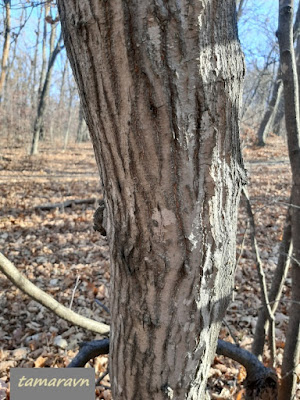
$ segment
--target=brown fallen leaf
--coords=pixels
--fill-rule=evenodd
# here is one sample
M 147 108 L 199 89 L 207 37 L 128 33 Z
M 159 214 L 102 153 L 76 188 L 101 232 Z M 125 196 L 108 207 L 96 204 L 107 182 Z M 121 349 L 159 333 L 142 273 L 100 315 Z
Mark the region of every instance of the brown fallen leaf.
M 34 363 L 34 367 L 36 368 L 40 368 L 44 367 L 46 360 L 47 362 L 47 357 L 39 356 L 41 357 L 38 357 L 36 361 Z

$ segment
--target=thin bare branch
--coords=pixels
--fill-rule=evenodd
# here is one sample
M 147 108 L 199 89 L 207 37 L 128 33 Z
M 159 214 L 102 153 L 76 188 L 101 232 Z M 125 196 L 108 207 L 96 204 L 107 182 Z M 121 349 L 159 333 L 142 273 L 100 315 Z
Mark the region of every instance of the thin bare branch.
M 27 294 L 33 299 L 47 308 L 63 319 L 73 324 L 81 327 L 87 330 L 104 335 L 109 334 L 110 328 L 108 325 L 90 319 L 80 315 L 59 303 L 51 296 L 36 286 L 20 273 L 14 265 L 0 252 L 0 271 L 4 273 L 10 281 L 14 283 L 20 290 Z

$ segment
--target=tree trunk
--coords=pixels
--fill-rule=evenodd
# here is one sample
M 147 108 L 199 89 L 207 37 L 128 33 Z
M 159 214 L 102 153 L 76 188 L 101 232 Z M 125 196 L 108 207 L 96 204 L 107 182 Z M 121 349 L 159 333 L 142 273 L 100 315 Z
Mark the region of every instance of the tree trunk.
M 32 80 L 30 93 L 31 97 L 31 105 L 33 109 L 35 109 L 37 101 L 36 96 L 37 76 L 38 62 L 37 63 L 39 46 L 40 34 L 40 23 L 43 9 L 41 7 L 40 13 L 38 16 L 37 29 L 35 32 L 36 36 L 36 40 L 34 54 L 33 59 L 31 64 L 32 70 L 31 72 Z
M 67 123 L 63 126 L 65 126 L 64 133 L 64 150 L 66 150 L 69 138 L 70 129 L 72 118 L 73 112 L 73 107 L 72 107 L 75 90 L 76 90 L 73 85 L 73 88 L 71 85 L 70 79 L 68 79 L 69 87 L 69 96 L 68 113 Z M 69 73 L 68 76 L 69 78 Z
M 293 18 L 293 8 L 294 4 L 293 0 L 279 0 L 279 22 L 278 35 L 280 51 L 280 60 L 282 75 L 284 86 L 285 112 L 287 134 L 289 155 L 292 173 L 291 218 L 292 239 L 293 243 L 292 268 L 292 306 L 290 307 L 289 320 L 282 369 L 282 381 L 279 399 L 284 400 L 292 399 L 295 395 L 297 378 L 295 370 L 299 363 L 300 343 L 300 269 L 299 265 L 300 257 L 300 151 L 299 100 L 297 70 L 293 42 L 293 32 L 292 28 Z
M 47 56 L 46 52 L 47 40 L 47 31 L 48 23 L 46 19 L 49 13 L 50 9 L 50 4 L 49 0 L 46 0 L 46 2 L 44 8 L 45 12 L 44 25 L 43 31 L 42 52 L 42 66 L 41 70 L 39 86 L 38 93 L 38 102 L 41 95 L 43 88 L 45 80 L 47 68 Z
M 239 21 L 243 14 L 243 13 L 247 0 L 237 0 L 238 7 L 237 8 L 237 20 Z
M 60 0 L 58 4 L 67 51 L 79 89 L 86 119 L 88 124 L 103 185 L 104 200 L 106 207 L 105 225 L 111 253 L 111 323 L 110 372 L 114 400 L 204 399 L 209 368 L 214 357 L 220 325 L 231 297 L 235 263 L 237 209 L 244 172 L 240 151 L 238 121 L 244 64 L 237 36 L 235 0 L 220 2 L 191 0 L 180 5 L 176 2 L 136 0 L 127 1 Z
M 78 117 L 78 125 L 77 130 L 76 141 L 77 143 L 81 143 L 82 142 L 82 138 L 83 122 L 84 119 L 83 114 L 82 104 L 80 100 L 79 106 Z
M 280 76 L 280 72 L 278 71 L 275 82 L 273 88 L 272 96 L 268 106 L 267 110 L 264 115 L 263 119 L 260 125 L 258 132 L 258 145 L 263 147 L 266 143 L 266 139 L 272 127 L 274 118 L 277 112 L 283 88 L 282 81 Z
M 11 20 L 11 0 L 4 0 L 5 8 L 5 24 L 4 22 L 5 28 L 3 50 L 1 64 L 0 85 L 0 103 L 1 101 L 1 95 L 3 90 L 6 74 L 10 46 L 10 42 Z
M 40 128 L 39 137 L 40 141 L 45 139 L 45 128 L 44 119 L 45 111 L 47 107 L 49 100 L 49 95 L 53 68 L 51 68 L 47 67 L 47 72 L 45 77 L 43 89 L 46 87 L 46 91 L 42 90 L 41 97 L 43 94 L 44 98 L 43 101 L 45 105 L 45 109 L 43 112 L 43 116 L 41 120 L 41 124 Z M 49 43 L 49 56 L 48 65 L 49 65 L 52 55 L 54 52 L 55 47 L 56 29 L 56 23 L 51 23 L 51 27 Z M 48 82 L 45 81 L 47 80 Z
M 274 119 L 273 127 L 273 131 L 277 136 L 281 136 L 284 137 L 285 135 L 285 130 L 284 111 L 284 97 L 282 94 L 281 96 L 278 107 L 277 112 Z
M 62 48 L 61 43 L 62 36 L 60 36 L 53 52 L 50 59 L 44 83 L 43 89 L 40 96 L 38 106 L 36 119 L 35 120 L 31 148 L 30 155 L 34 155 L 38 153 L 38 147 L 41 129 L 42 129 L 43 120 L 46 108 L 46 102 L 49 90 L 50 90 L 51 76 L 55 60 Z

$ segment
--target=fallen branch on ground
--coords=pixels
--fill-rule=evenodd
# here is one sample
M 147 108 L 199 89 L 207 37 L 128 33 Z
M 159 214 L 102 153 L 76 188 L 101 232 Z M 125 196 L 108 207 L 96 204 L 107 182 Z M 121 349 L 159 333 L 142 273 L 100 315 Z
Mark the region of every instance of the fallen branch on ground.
M 227 357 L 236 361 L 245 367 L 247 375 L 244 385 L 246 389 L 246 399 L 277 399 L 277 375 L 273 370 L 264 366 L 258 359 L 258 358 L 248 351 L 226 341 L 219 339 L 218 342 L 216 353 Z M 84 342 L 80 344 L 80 349 L 78 353 L 71 363 L 68 366 L 68 368 L 83 367 L 90 360 L 100 355 L 109 354 L 109 339 L 105 339 L 103 340 L 97 340 L 90 342 Z M 263 397 L 267 395 L 270 397 Z
M 278 395 L 278 385 L 276 373 L 271 369 L 264 366 L 255 355 L 244 349 L 226 341 L 219 339 L 218 342 L 216 353 L 234 360 L 244 366 L 247 372 L 247 377 L 244 383 L 244 387 L 246 388 L 246 399 L 265 399 L 276 400 Z
M 80 349 L 77 355 L 76 356 L 68 366 L 68 368 L 75 368 L 84 367 L 85 365 L 89 360 L 94 358 L 100 355 L 108 354 L 109 352 L 109 339 L 104 339 L 102 340 L 97 340 L 89 342 L 83 342 L 79 344 Z
M 0 252 L 0 271 L 4 273 L 10 281 L 14 283 L 20 290 L 27 294 L 33 299 L 47 308 L 63 319 L 73 324 L 81 327 L 87 330 L 104 335 L 108 334 L 111 328 L 106 324 L 95 321 L 80 315 L 59 303 L 54 298 L 37 287 L 18 271 L 16 267 Z
M 67 208 L 68 207 L 72 207 L 73 205 L 90 204 L 94 204 L 96 203 L 96 199 L 92 198 L 93 199 L 81 199 L 77 200 L 75 199 L 71 200 L 67 200 L 63 202 L 55 203 L 50 203 L 42 205 L 36 206 L 35 208 L 36 210 L 47 211 L 58 208 L 61 209 Z

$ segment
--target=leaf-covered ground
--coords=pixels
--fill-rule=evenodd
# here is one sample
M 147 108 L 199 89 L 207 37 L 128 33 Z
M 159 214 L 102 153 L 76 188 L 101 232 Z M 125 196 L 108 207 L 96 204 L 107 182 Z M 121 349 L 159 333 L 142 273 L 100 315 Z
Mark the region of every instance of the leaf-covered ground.
M 0 249 L 31 281 L 68 307 L 74 294 L 72 309 L 85 316 L 109 323 L 109 315 L 94 302 L 96 298 L 109 307 L 109 255 L 106 240 L 93 230 L 93 214 L 101 197 L 100 183 L 91 144 L 75 145 L 64 152 L 44 145 L 39 156 L 29 158 L 23 148 L 4 148 L 0 160 Z M 9 380 L 9 367 L 66 367 L 76 353 L 80 342 L 100 338 L 79 328 L 72 326 L 60 319 L 15 288 L 4 275 L 0 274 L 0 396 Z M 269 137 L 268 146 L 261 149 L 256 148 L 249 132 L 243 150 L 249 178 L 249 190 L 257 226 L 257 238 L 269 284 L 276 264 L 289 197 L 291 177 L 285 141 L 275 136 Z M 261 305 L 258 280 L 249 235 L 249 229 L 245 231 L 248 219 L 242 202 L 239 215 L 238 238 L 238 251 L 239 263 L 237 267 L 234 297 L 226 316 L 227 323 L 242 347 L 250 348 L 258 309 Z M 241 383 L 245 376 L 243 369 L 236 363 L 221 357 L 216 357 L 210 373 L 209 385 L 212 399 L 242 399 Z M 288 276 L 280 306 L 276 315 L 277 372 L 280 372 L 288 314 L 291 280 Z M 95 199 L 95 203 L 43 211 L 35 207 L 50 203 L 59 203 L 71 199 Z M 109 378 L 105 377 L 97 391 L 98 399 L 110 399 Z M 107 356 L 102 356 L 91 363 L 99 376 L 107 369 Z M 228 329 L 224 324 L 220 336 L 232 341 Z M 266 347 L 264 362 L 268 363 L 269 353 Z M 245 234 L 245 245 L 240 248 Z

